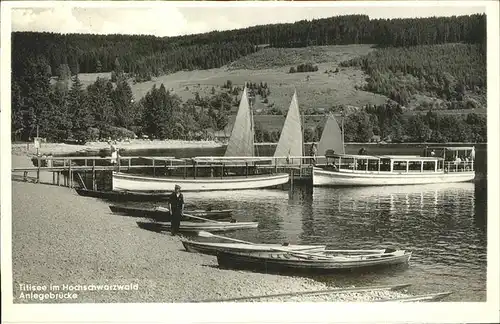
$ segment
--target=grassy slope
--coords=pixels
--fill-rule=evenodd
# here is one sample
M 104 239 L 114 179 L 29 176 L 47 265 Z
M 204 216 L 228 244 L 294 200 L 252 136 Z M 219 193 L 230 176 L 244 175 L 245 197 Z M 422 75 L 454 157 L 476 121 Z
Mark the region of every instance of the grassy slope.
M 325 108 L 335 105 L 350 105 L 359 107 L 368 104 L 380 104 L 385 103 L 388 97 L 356 89 L 356 87 L 364 84 L 367 76 L 363 71 L 353 68 L 339 68 L 339 73 L 325 73 L 325 70 L 335 70 L 341 62 L 359 56 L 365 55 L 375 49 L 370 45 L 339 45 L 337 46 L 317 46 L 305 48 L 295 48 L 285 49 L 267 48 L 242 58 L 224 67 L 208 70 L 182 71 L 156 78 L 151 81 L 139 83 L 131 85 L 134 97 L 137 101 L 144 96 L 155 84 L 159 86 L 163 83 L 167 89 L 178 95 L 184 100 L 194 97 L 194 93 L 198 91 L 201 96 L 210 95 L 213 86 L 217 92 L 224 91 L 221 87 L 227 80 L 231 80 L 234 86 L 241 86 L 246 82 L 267 83 L 271 90 L 267 100 L 286 113 L 288 109 L 293 92 L 297 90 L 299 105 L 302 109 L 313 108 Z M 284 121 L 284 116 L 275 116 L 267 117 L 255 115 L 255 120 L 266 129 L 280 129 Z M 318 65 L 319 70 L 315 72 L 288 74 L 290 67 L 309 62 Z M 97 77 L 110 74 L 81 74 L 80 79 L 85 86 L 93 82 Z M 254 109 L 265 111 L 267 105 L 261 102 L 259 96 Z M 307 122 L 307 127 L 315 124 L 312 120 Z M 460 111 L 465 114 L 471 111 Z M 234 119 L 234 116 L 230 120 L 230 125 Z

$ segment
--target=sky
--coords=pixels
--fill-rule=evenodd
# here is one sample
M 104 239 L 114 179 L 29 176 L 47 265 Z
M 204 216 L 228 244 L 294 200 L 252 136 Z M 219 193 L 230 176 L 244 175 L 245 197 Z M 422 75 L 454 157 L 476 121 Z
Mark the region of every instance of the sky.
M 292 22 L 305 19 L 309 20 L 347 14 L 365 14 L 373 18 L 397 18 L 462 15 L 486 12 L 484 7 L 472 4 L 467 6 L 462 3 L 455 5 L 448 3 L 444 6 L 424 6 L 418 3 L 411 7 L 380 6 L 374 7 L 335 4 L 330 6 L 320 3 L 314 7 L 306 2 L 299 3 L 295 2 L 262 3 L 250 2 L 250 6 L 242 7 L 240 2 L 237 7 L 226 2 L 219 3 L 216 7 L 202 7 L 209 4 L 201 2 L 195 8 L 192 3 L 185 4 L 159 3 L 147 4 L 135 3 L 138 7 L 119 7 L 115 4 L 111 7 L 99 7 L 79 6 L 63 2 L 45 4 L 43 8 L 13 8 L 11 12 L 12 31 L 39 31 L 65 33 L 122 34 L 143 34 L 159 36 L 173 36 L 209 32 L 209 31 L 235 29 L 264 24 Z

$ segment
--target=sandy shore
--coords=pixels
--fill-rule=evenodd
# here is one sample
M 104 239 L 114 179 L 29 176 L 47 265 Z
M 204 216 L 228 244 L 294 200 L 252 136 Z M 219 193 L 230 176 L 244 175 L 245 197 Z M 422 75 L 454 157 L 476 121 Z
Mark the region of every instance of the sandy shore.
M 76 291 L 77 299 L 66 299 L 58 302 L 188 302 L 212 299 L 219 299 L 332 288 L 311 279 L 218 269 L 216 257 L 185 252 L 179 238 L 166 233 L 158 233 L 139 228 L 136 222 L 140 219 L 110 214 L 108 203 L 97 199 L 78 196 L 75 191 L 62 187 L 12 181 L 12 222 L 14 303 L 37 302 L 21 298 L 21 284 L 56 285 L 60 287 L 81 285 L 116 284 L 133 284 L 136 289 L 128 291 Z M 370 293 L 340 294 L 325 297 L 331 301 L 363 301 L 382 298 L 405 297 L 401 292 L 374 292 Z M 13 156 L 13 166 L 26 163 L 27 157 Z M 299 297 L 300 302 L 319 300 L 312 297 Z M 298 301 L 296 297 L 292 299 L 282 299 L 272 301 Z
M 224 144 L 214 141 L 202 141 L 162 140 L 132 140 L 125 142 L 118 142 L 114 145 L 119 149 L 131 150 L 148 149 L 166 149 L 189 148 L 207 148 L 220 147 Z M 106 142 L 90 142 L 83 145 L 76 145 L 60 143 L 42 143 L 41 147 L 39 150 L 40 154 L 51 154 L 55 155 L 62 154 L 67 154 L 79 152 L 97 152 L 101 149 L 109 149 L 110 145 Z M 32 155 L 36 154 L 36 149 L 32 143 L 28 144 L 12 144 L 12 155 Z

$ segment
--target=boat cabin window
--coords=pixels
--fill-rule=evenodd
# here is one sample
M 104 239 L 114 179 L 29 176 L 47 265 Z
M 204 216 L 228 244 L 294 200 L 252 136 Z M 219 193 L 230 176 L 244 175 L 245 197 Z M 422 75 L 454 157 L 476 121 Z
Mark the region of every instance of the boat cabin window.
M 390 160 L 388 159 L 381 159 L 380 162 L 380 171 L 390 171 Z
M 378 169 L 379 161 L 377 160 L 368 160 L 368 171 L 378 171 Z
M 408 167 L 409 171 L 421 171 L 421 161 L 408 161 L 409 165 Z
M 424 162 L 423 169 L 425 171 L 434 171 L 435 167 L 435 161 L 424 161 L 423 164 Z
M 407 162 L 405 161 L 396 161 L 394 162 L 393 171 L 406 172 L 407 168 Z

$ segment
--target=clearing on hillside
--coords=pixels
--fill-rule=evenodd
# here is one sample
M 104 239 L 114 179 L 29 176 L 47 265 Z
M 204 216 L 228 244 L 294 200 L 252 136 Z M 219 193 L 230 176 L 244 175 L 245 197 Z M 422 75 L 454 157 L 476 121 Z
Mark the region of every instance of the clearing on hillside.
M 255 106 L 256 112 L 266 112 L 271 104 L 286 113 L 295 88 L 297 91 L 300 109 L 319 108 L 328 108 L 334 105 L 343 105 L 362 106 L 368 104 L 381 104 L 387 101 L 387 97 L 356 89 L 364 84 L 367 76 L 361 70 L 354 68 L 339 68 L 339 63 L 347 59 L 368 53 L 373 48 L 367 45 L 319 46 L 304 48 L 277 49 L 269 48 L 243 58 L 227 66 L 210 70 L 182 71 L 156 78 L 151 81 L 133 84 L 132 89 L 135 98 L 140 100 L 155 84 L 159 86 L 163 83 L 166 88 L 179 96 L 184 100 L 194 97 L 194 93 L 198 92 L 202 96 L 210 95 L 213 87 L 216 92 L 227 91 L 221 87 L 229 80 L 236 86 L 242 87 L 245 82 L 261 83 L 267 83 L 271 91 L 266 103 L 258 97 Z M 294 73 L 288 73 L 291 66 L 308 62 L 318 66 L 318 71 L 314 72 Z

